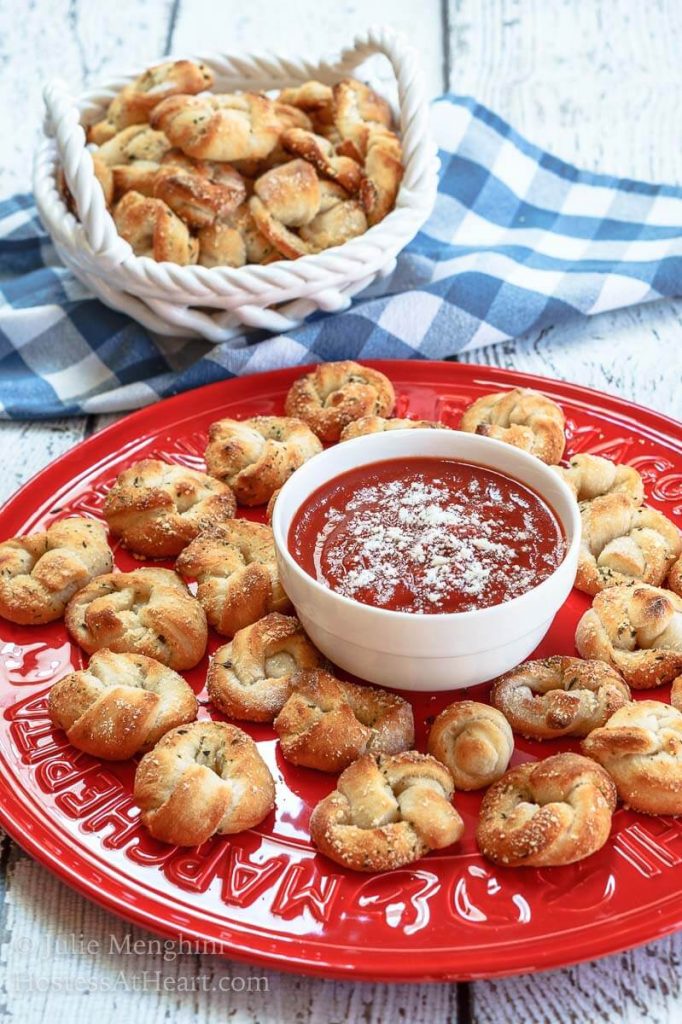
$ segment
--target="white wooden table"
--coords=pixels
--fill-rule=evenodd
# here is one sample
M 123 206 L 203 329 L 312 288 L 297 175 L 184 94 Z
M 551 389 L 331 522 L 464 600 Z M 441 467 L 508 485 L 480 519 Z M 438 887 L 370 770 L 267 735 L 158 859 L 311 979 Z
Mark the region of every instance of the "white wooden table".
M 0 197 L 29 189 L 31 156 L 41 117 L 42 82 L 59 73 L 77 87 L 109 69 L 149 61 L 164 53 L 216 48 L 315 53 L 336 50 L 369 24 L 384 22 L 406 31 L 421 51 L 432 94 L 448 89 L 471 94 L 509 120 L 533 141 L 588 169 L 652 180 L 682 181 L 679 115 L 682 104 L 682 4 L 677 0 L 427 0 L 259 1 L 245 6 L 208 0 L 35 0 L 0 0 L 0 82 L 3 165 L 0 169 Z M 24 1024 L 55 1019 L 74 1020 L 83 1012 L 98 1024 L 131 1024 L 141 1018 L 148 1022 L 343 1022 L 515 1022 L 674 1022 L 682 1015 L 679 972 L 682 940 L 676 936 L 628 953 L 563 971 L 471 985 L 382 985 L 327 982 L 249 968 L 206 955 L 160 956 L 142 930 L 132 929 L 69 890 L 4 837 L 0 865 L 0 1019 Z M 471 354 L 466 360 L 525 370 L 597 387 L 672 415 L 682 414 L 679 386 L 682 301 L 667 301 L 569 324 Z M 3 498 L 49 461 L 104 424 L 103 417 L 0 425 L 3 458 L 0 491 Z M 116 952 L 129 931 L 142 953 Z

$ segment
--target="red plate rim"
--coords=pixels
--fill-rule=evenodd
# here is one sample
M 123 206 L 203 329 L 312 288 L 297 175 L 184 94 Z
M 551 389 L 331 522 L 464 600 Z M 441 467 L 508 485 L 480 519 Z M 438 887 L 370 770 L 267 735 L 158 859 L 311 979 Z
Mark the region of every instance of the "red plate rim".
M 180 929 L 164 918 L 165 907 L 155 897 L 145 893 L 146 906 L 126 900 L 125 887 L 110 876 L 109 884 L 120 891 L 105 891 L 101 874 L 89 860 L 86 851 L 70 852 L 72 862 L 66 863 L 59 839 L 0 777 L 3 799 L 0 809 L 0 824 L 23 849 L 79 893 L 122 918 L 169 938 L 189 941 L 230 958 L 285 971 L 340 979 L 352 977 L 377 981 L 445 981 L 493 978 L 562 967 L 604 956 L 666 936 L 682 925 L 682 894 L 665 901 L 652 914 L 652 905 L 621 914 L 616 936 L 601 924 L 585 950 L 582 928 L 571 939 L 568 931 L 563 932 L 561 947 L 541 939 L 508 944 L 523 949 L 522 957 L 480 970 L 468 965 L 453 965 L 449 949 L 429 950 L 429 969 L 425 972 L 421 958 L 410 949 L 374 970 L 361 949 L 352 957 L 334 964 L 320 961 L 320 946 L 292 935 L 287 949 L 273 950 L 271 941 L 249 929 L 242 932 L 232 922 L 224 927 L 222 939 L 208 938 L 198 918 L 195 927 Z M 391 375 L 391 369 L 409 369 L 414 384 L 431 375 L 439 365 L 465 382 L 494 386 L 532 386 L 589 409 L 594 404 L 618 416 L 622 423 L 636 423 L 638 433 L 662 433 L 682 451 L 682 424 L 667 416 L 594 389 L 509 369 L 451 362 L 394 360 L 361 360 L 365 364 Z M 211 400 L 257 375 L 269 384 L 284 384 L 314 367 L 303 366 L 221 381 L 179 394 L 134 412 L 74 446 L 28 480 L 5 504 L 2 514 L 12 514 L 39 477 L 48 491 L 51 505 L 58 493 L 49 490 L 53 477 L 69 473 L 69 487 L 85 472 L 91 473 L 99 458 L 89 458 L 104 443 L 109 451 L 120 433 L 128 439 L 132 430 L 142 433 L 147 425 L 162 429 L 166 413 L 188 404 L 196 396 Z

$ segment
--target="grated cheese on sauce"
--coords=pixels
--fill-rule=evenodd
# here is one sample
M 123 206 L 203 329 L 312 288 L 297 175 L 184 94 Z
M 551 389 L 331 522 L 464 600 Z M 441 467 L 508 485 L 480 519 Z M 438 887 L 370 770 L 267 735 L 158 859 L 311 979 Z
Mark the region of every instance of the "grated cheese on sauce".
M 307 518 L 317 523 L 312 559 L 313 575 L 341 595 L 376 606 L 421 614 L 472 610 L 521 595 L 551 573 L 564 555 L 560 528 L 550 509 L 536 494 L 519 483 L 483 467 L 437 459 L 409 459 L 364 467 L 366 479 L 354 488 L 342 485 L 343 479 L 359 472 L 355 470 L 338 478 L 339 486 L 329 490 L 325 506 Z M 394 474 L 377 470 L 392 465 Z M 292 550 L 296 556 L 295 523 Z M 542 536 L 549 540 L 545 545 L 538 543 Z

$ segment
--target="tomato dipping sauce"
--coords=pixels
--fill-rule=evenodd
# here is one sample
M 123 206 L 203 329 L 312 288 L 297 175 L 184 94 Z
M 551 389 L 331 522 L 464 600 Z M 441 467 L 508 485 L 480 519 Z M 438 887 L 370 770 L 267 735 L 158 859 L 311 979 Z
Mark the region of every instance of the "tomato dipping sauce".
M 432 457 L 411 457 L 381 461 L 352 469 L 325 483 L 310 495 L 294 515 L 288 535 L 289 551 L 300 566 L 311 576 L 338 594 L 378 608 L 417 614 L 435 614 L 470 611 L 502 603 L 524 594 L 548 577 L 559 566 L 567 550 L 560 522 L 552 509 L 533 489 L 499 472 L 477 464 Z

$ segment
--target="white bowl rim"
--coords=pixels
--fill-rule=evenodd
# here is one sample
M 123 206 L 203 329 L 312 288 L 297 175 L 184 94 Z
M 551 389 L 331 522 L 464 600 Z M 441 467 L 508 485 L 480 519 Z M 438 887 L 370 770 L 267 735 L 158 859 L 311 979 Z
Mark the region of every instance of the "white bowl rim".
M 540 464 L 567 499 L 571 514 L 572 539 L 568 543 L 561 562 L 543 581 L 515 598 L 482 608 L 456 612 L 423 614 L 380 608 L 345 596 L 326 586 L 308 573 L 296 561 L 288 548 L 288 536 L 284 538 L 281 521 L 282 515 L 278 510 L 282 505 L 279 500 L 284 492 L 295 488 L 297 472 L 293 473 L 283 486 L 273 509 L 272 526 L 275 547 L 290 569 L 319 593 L 354 609 L 366 609 L 367 613 L 394 623 L 403 621 L 431 623 L 464 622 L 473 618 L 486 618 L 496 614 L 503 608 L 512 612 L 519 609 L 533 597 L 549 588 L 579 546 L 581 538 L 581 524 L 578 505 L 574 494 L 558 473 L 553 473 L 551 468 L 536 457 L 517 448 L 513 448 L 514 454 L 537 469 Z M 463 435 L 482 443 L 484 448 L 490 446 L 503 454 L 513 447 L 503 441 L 447 428 L 443 430 L 406 428 L 412 437 L 426 441 L 433 438 L 433 434 L 451 434 L 455 437 Z M 386 432 L 378 432 L 342 442 L 344 448 L 353 445 L 360 451 L 386 436 Z M 550 507 L 566 533 L 568 525 L 545 497 L 539 494 Z M 309 462 L 323 458 L 336 449 L 338 442 L 314 457 Z M 374 462 L 386 461 L 392 457 L 379 455 L 358 465 L 370 465 Z M 421 455 L 405 457 L 423 457 L 448 458 L 442 454 L 434 455 L 425 450 Z M 532 490 L 537 489 L 521 481 L 511 472 L 506 472 L 508 476 Z M 313 492 L 309 491 L 301 500 L 298 507 Z M 470 458 L 460 457 L 461 462 L 473 462 Z M 403 430 L 395 430 L 390 433 L 401 435 Z M 488 466 L 493 472 L 504 472 Z

